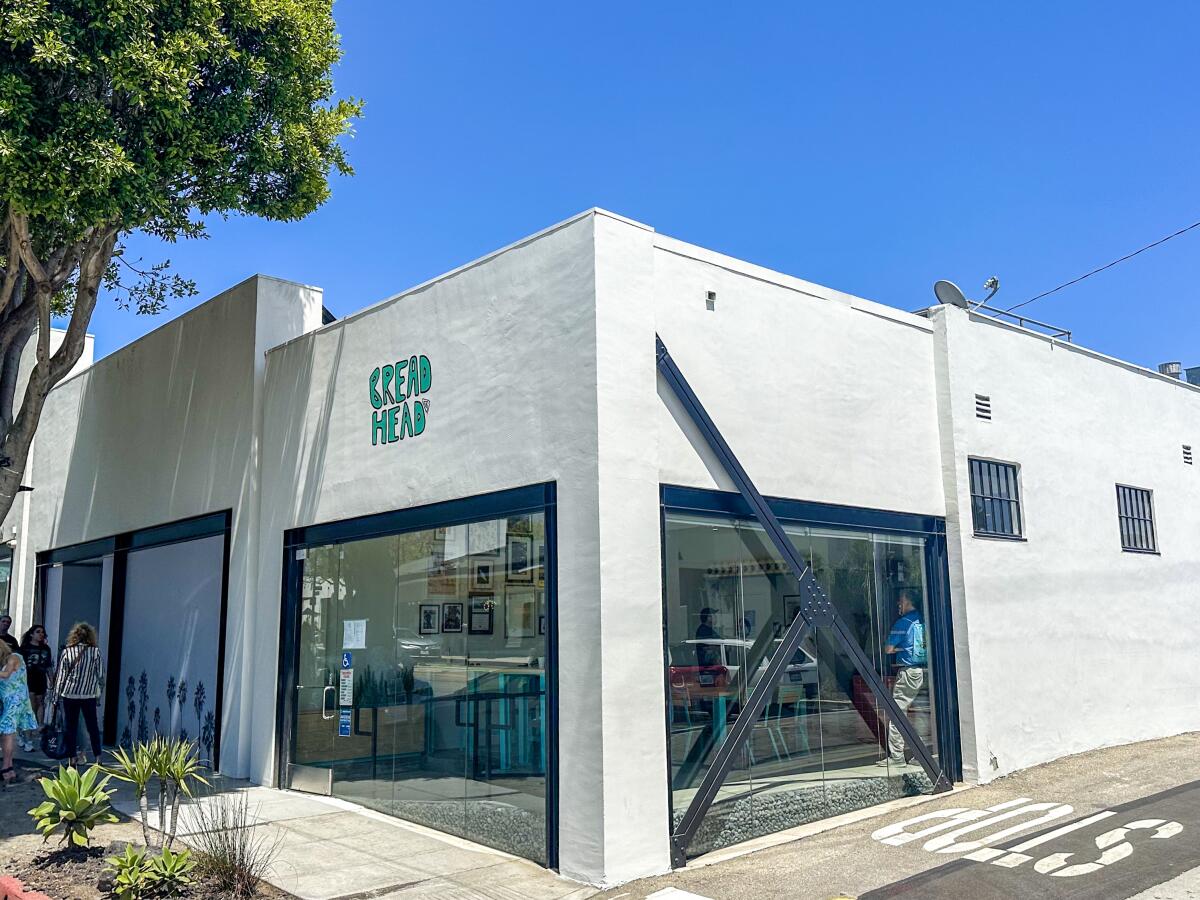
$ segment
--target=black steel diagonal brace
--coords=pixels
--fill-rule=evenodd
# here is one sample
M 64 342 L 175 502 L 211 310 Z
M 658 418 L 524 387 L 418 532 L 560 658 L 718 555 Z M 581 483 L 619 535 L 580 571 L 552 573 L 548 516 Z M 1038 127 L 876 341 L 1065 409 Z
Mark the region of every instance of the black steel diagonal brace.
M 938 769 L 931 754 L 904 713 L 899 708 L 880 677 L 834 607 L 824 595 L 804 560 L 724 439 L 660 339 L 656 335 L 656 357 L 658 369 L 711 450 L 716 455 L 776 549 L 800 583 L 803 601 L 800 613 L 788 627 L 766 670 L 759 678 L 733 726 L 722 738 L 707 772 L 673 836 L 673 854 L 677 866 L 686 861 L 686 849 L 752 730 L 770 693 L 777 687 L 791 658 L 808 632 L 817 627 L 828 627 L 871 690 L 880 709 L 897 729 L 933 784 L 934 794 L 950 790 L 950 780 Z

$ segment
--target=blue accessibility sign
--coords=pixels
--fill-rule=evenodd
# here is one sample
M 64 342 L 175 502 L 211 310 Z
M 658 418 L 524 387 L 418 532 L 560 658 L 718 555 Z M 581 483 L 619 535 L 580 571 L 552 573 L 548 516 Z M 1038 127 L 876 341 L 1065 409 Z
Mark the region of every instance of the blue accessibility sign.
M 352 656 L 352 652 L 344 651 L 341 658 L 341 668 L 348 669 L 353 667 Z
M 339 711 L 339 736 L 351 736 L 351 716 L 352 710 L 348 708 L 344 708 Z

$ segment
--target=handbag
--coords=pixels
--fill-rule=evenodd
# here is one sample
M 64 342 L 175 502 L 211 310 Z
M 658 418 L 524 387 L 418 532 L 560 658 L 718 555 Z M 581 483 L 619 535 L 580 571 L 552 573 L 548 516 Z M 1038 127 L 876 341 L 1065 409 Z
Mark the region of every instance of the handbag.
M 42 751 L 48 758 L 56 760 L 64 759 L 68 754 L 65 737 L 65 717 L 63 709 L 64 705 L 55 691 L 48 699 L 44 716 L 44 725 L 41 732 L 40 741 Z M 78 665 L 78 657 L 67 674 L 68 678 Z
M 45 723 L 40 736 L 41 751 L 50 759 L 59 760 L 64 759 L 67 755 L 67 750 L 65 736 L 65 719 L 63 713 L 62 704 L 55 699 L 50 701 L 45 716 Z

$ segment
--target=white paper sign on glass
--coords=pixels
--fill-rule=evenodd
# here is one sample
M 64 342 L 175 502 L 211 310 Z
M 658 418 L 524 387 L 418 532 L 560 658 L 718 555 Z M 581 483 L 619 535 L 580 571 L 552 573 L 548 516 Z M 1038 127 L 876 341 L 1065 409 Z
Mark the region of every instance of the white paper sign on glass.
M 350 619 L 344 621 L 343 649 L 366 649 L 366 635 L 367 619 Z
M 353 706 L 354 683 L 353 682 L 353 669 L 340 669 L 339 696 L 339 706 L 344 707 L 349 707 Z

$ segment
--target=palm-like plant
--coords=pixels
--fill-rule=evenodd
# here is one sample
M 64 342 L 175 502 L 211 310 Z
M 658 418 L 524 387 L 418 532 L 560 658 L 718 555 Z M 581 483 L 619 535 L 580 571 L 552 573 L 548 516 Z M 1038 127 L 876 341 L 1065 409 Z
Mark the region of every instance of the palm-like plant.
M 193 789 L 196 784 L 210 785 L 201 773 L 204 769 L 204 765 L 199 758 L 195 741 L 167 741 L 160 757 L 159 777 L 170 785 L 170 795 L 171 815 L 170 826 L 167 830 L 167 847 L 173 846 L 177 831 L 179 810 L 182 796 L 192 799 L 194 795 Z M 165 819 L 166 809 L 160 806 L 160 817 Z
M 149 784 L 155 774 L 154 763 L 151 753 L 146 744 L 140 742 L 131 750 L 120 748 L 109 752 L 114 762 L 105 767 L 105 771 L 112 776 L 133 786 L 137 798 L 145 846 L 151 847 L 148 802 L 148 792 Z

